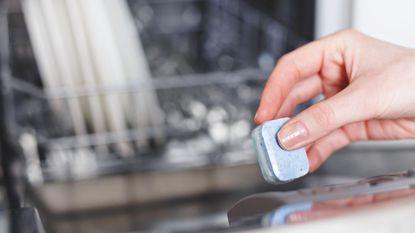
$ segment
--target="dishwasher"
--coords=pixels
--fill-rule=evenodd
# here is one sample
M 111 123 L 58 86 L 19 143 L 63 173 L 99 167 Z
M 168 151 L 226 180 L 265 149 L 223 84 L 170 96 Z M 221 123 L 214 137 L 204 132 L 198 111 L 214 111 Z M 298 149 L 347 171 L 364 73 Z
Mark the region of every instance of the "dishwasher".
M 332 160 L 317 175 L 279 186 L 265 184 L 258 167 L 250 136 L 253 127 L 253 116 L 266 80 L 280 56 L 306 43 L 311 39 L 309 30 L 314 24 L 314 1 L 265 1 L 261 5 L 251 1 L 229 0 L 88 0 L 84 1 L 58 0 L 2 0 L 1 6 L 1 143 L 4 190 L 8 199 L 10 226 L 14 232 L 42 232 L 42 225 L 46 232 L 217 232 L 246 230 L 275 224 L 282 212 L 261 214 L 248 212 L 249 218 L 233 218 L 239 199 L 257 193 L 272 191 L 290 191 L 294 198 L 300 188 L 343 182 L 374 175 L 370 172 L 351 177 L 340 173 L 332 180 L 326 181 L 324 176 L 342 163 Z M 301 14 L 303 21 L 294 26 L 268 12 L 275 9 L 286 18 Z M 296 203 L 279 198 L 275 206 L 294 209 Z M 373 148 L 365 144 L 341 152 L 349 153 L 354 150 L 364 153 Z M 238 203 L 242 206 L 263 196 L 259 194 Z M 408 182 L 412 182 L 412 172 L 397 176 Z M 308 107 L 310 103 L 303 103 L 298 110 Z M 413 145 L 409 142 L 404 149 L 411 150 Z M 316 198 L 317 207 L 325 200 Z M 389 173 L 391 168 L 379 171 Z
M 131 27 L 121 31 L 120 24 L 112 27 L 113 32 L 120 33 L 118 48 L 135 45 L 125 37 L 133 37 L 132 28 L 138 33 L 151 75 L 151 85 L 143 79 L 124 78 L 111 70 L 119 70 L 114 59 L 109 64 L 102 61 L 111 51 L 111 33 L 107 33 L 106 21 L 110 16 L 115 21 L 125 19 L 120 5 L 115 0 L 104 4 L 100 1 L 78 2 L 79 15 L 71 15 L 72 1 L 30 1 L 4 1 L 2 7 L 4 46 L 3 57 L 7 59 L 2 73 L 3 99 L 4 154 L 4 165 L 8 168 L 18 166 L 18 174 L 10 174 L 14 177 L 10 195 L 15 206 L 31 205 L 36 207 L 52 230 L 57 232 L 88 231 L 81 221 L 96 212 L 119 212 L 119 218 L 135 219 L 133 224 L 126 224 L 119 232 L 150 227 L 155 221 L 167 220 L 175 216 L 212 215 L 219 206 L 228 205 L 252 190 L 268 190 L 272 187 L 265 184 L 258 169 L 249 136 L 253 126 L 253 114 L 266 78 L 280 55 L 307 42 L 296 32 L 260 10 L 252 7 L 250 1 L 146 1 L 142 0 L 122 1 L 129 8 L 128 19 L 124 24 Z M 70 57 L 78 47 L 69 47 L 69 41 L 79 46 L 80 29 L 74 25 L 76 16 L 88 21 L 84 25 L 84 31 L 89 43 L 90 57 L 97 73 L 92 73 L 100 82 L 89 82 L 84 64 L 74 64 Z M 141 122 L 133 121 L 158 107 L 159 111 Z M 104 115 L 104 131 L 96 127 L 100 115 Z M 79 61 L 88 62 L 81 50 L 76 53 Z M 102 214 L 96 221 L 105 227 L 106 215 Z M 74 85 L 77 73 L 85 80 L 82 84 Z M 105 37 L 106 48 L 95 49 Z M 100 104 L 103 110 L 97 114 L 93 107 Z M 107 17 L 102 17 L 106 7 L 111 7 Z M 122 56 L 133 56 L 127 49 L 123 50 Z M 149 120 L 159 117 L 156 123 L 148 124 Z M 69 25 L 73 34 L 63 29 Z M 66 23 L 62 8 L 68 14 Z M 150 109 L 141 99 L 152 104 Z M 108 74 L 112 75 L 114 81 L 109 82 Z M 79 13 L 85 8 L 87 12 L 83 15 Z M 99 32 L 102 38 L 93 38 Z M 127 62 L 122 65 L 128 71 Z M 124 111 L 122 116 L 116 111 Z M 48 78 L 49 73 L 56 75 Z

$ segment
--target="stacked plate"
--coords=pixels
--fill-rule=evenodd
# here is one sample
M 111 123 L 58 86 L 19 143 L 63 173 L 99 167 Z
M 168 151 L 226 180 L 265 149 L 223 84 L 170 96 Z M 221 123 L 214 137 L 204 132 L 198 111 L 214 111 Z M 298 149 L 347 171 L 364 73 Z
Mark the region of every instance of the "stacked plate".
M 161 142 L 164 137 L 162 129 L 164 118 L 155 92 L 151 80 L 151 75 L 139 36 L 126 0 L 23 0 L 23 10 L 30 37 L 43 83 L 46 90 L 56 89 L 75 90 L 81 87 L 105 87 L 97 90 L 106 90 L 98 95 L 89 95 L 51 101 L 53 109 L 60 115 L 65 116 L 69 113 L 75 135 L 80 136 L 87 134 L 100 135 L 124 135 L 131 129 L 137 129 L 142 137 L 134 139 L 133 143 L 126 141 L 119 141 L 109 147 L 107 137 L 96 137 L 98 141 L 96 148 L 103 152 L 113 149 L 120 155 L 126 157 L 133 155 L 135 150 L 141 151 L 147 149 L 149 136 Z M 114 92 L 111 88 L 125 88 L 131 86 L 137 87 L 136 91 Z

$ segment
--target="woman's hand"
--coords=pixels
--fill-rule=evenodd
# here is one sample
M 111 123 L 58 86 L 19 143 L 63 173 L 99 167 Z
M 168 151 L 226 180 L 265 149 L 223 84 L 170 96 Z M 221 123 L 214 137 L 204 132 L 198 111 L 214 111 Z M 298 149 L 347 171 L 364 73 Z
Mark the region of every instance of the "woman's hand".
M 325 96 L 324 100 L 310 107 L 291 119 L 278 133 L 279 143 L 286 149 L 292 149 L 307 146 L 311 172 L 315 171 L 334 151 L 354 141 L 363 140 L 374 140 L 415 138 L 415 50 L 401 47 L 377 40 L 355 31 L 345 30 L 308 44 L 282 57 L 272 73 L 263 91 L 260 104 L 255 119 L 257 124 L 270 120 L 291 115 L 297 105 L 321 94 Z

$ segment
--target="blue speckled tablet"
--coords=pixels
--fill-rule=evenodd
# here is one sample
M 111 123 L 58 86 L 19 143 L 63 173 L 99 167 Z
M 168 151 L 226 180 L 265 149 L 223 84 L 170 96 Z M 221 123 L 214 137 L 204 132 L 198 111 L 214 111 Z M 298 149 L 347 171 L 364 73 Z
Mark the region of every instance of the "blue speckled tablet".
M 290 119 L 288 118 L 283 118 L 266 122 L 254 129 L 252 133 L 252 137 L 257 153 L 258 162 L 265 180 L 270 183 L 284 183 L 303 176 L 309 172 L 309 164 L 306 152 L 304 148 L 289 151 L 281 148 L 278 143 L 277 138 L 277 134 L 282 125 Z

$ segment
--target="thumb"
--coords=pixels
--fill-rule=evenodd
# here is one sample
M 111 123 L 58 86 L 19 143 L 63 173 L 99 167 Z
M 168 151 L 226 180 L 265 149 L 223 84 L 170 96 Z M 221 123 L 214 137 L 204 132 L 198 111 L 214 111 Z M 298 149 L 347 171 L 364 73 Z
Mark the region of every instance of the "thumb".
M 299 148 L 311 143 L 320 138 L 328 134 L 334 130 L 347 124 L 358 121 L 366 120 L 374 116 L 373 105 L 368 105 L 367 94 L 365 97 L 364 92 L 350 88 L 350 86 L 328 99 L 318 103 L 310 107 L 299 114 L 286 123 L 278 133 L 278 141 L 283 148 L 290 150 Z

